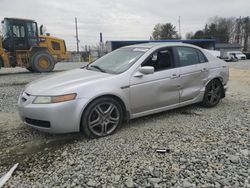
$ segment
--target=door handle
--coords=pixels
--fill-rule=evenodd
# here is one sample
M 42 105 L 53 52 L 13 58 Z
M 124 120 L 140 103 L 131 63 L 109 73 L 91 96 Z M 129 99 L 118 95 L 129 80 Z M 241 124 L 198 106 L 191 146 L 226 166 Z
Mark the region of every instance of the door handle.
M 175 74 L 174 73 L 171 77 L 171 79 L 175 79 L 179 77 L 179 75 Z
M 208 72 L 208 69 L 207 68 L 203 68 L 202 67 L 201 72 Z

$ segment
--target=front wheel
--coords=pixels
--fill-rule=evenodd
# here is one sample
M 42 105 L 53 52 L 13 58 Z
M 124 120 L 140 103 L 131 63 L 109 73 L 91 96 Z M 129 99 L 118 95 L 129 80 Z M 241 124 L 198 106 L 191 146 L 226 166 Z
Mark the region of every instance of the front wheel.
M 31 61 L 31 69 L 36 72 L 50 72 L 54 69 L 55 63 L 55 61 L 53 57 L 46 51 L 38 51 L 32 56 Z
M 203 97 L 202 105 L 206 107 L 213 107 L 217 105 L 220 101 L 222 97 L 223 93 L 223 90 L 222 85 L 220 81 L 216 79 L 215 79 L 211 81 L 210 81 L 206 87 L 205 92 L 204 99 Z
M 87 137 L 94 138 L 102 137 L 107 136 L 115 132 L 120 125 L 122 124 L 123 118 L 122 108 L 120 104 L 115 100 L 112 98 L 108 97 L 104 97 L 96 100 L 91 103 L 86 109 L 83 114 L 81 124 L 81 128 L 83 132 Z

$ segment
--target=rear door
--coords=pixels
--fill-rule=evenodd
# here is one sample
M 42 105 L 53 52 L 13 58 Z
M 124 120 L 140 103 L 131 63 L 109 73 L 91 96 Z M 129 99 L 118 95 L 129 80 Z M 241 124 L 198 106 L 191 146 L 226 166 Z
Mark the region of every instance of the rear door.
M 180 75 L 180 102 L 183 102 L 191 100 L 197 97 L 206 83 L 208 78 L 209 70 L 207 64 L 207 60 L 203 53 L 199 50 L 195 48 L 189 47 L 177 47 L 174 49 L 176 49 L 178 60 Z

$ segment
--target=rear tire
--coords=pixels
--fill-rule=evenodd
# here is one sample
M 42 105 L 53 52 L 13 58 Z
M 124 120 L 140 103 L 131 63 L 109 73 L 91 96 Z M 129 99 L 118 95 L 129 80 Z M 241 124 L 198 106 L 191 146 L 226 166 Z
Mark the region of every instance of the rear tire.
M 54 69 L 55 63 L 55 59 L 46 51 L 38 51 L 32 56 L 31 61 L 31 69 L 35 72 L 50 72 Z
M 123 121 L 123 113 L 122 108 L 119 102 L 118 102 L 114 99 L 110 97 L 103 97 L 93 101 L 86 109 L 83 113 L 81 123 L 81 131 L 82 129 L 84 135 L 89 138 L 93 138 L 104 137 L 113 134 L 121 125 Z
M 213 107 L 217 105 L 220 101 L 223 95 L 223 88 L 221 82 L 217 79 L 213 79 L 215 80 L 211 80 L 207 85 L 205 90 L 205 94 L 202 103 L 202 105 L 206 107 Z

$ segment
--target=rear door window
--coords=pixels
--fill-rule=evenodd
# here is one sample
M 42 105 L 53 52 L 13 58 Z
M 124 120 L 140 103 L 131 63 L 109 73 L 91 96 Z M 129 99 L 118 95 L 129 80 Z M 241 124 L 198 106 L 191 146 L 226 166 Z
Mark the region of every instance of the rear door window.
M 179 60 L 180 66 L 188 66 L 202 63 L 207 62 L 207 60 L 204 55 L 200 50 L 194 48 L 188 47 L 176 47 Z

